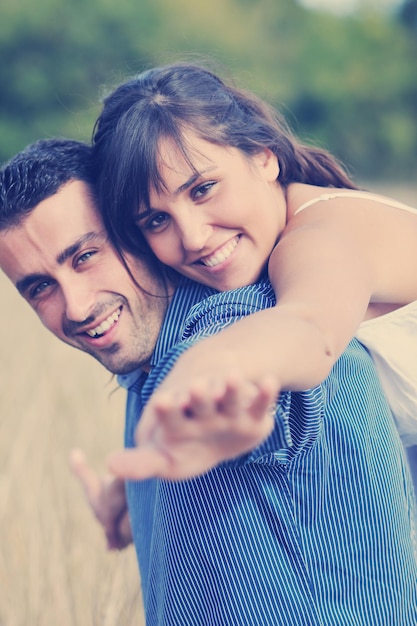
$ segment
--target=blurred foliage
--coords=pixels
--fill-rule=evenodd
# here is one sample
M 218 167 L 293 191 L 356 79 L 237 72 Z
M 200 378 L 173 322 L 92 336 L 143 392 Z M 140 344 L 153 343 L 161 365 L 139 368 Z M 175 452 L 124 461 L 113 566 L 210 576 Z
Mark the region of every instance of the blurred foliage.
M 375 13 L 365 9 L 353 16 L 341 18 L 322 12 L 306 10 L 292 0 L 214 0 L 200 3 L 189 0 L 74 0 L 70 3 L 56 0 L 2 0 L 0 28 L 0 82 L 0 160 L 4 161 L 28 143 L 40 137 L 63 135 L 88 140 L 100 108 L 99 99 L 103 91 L 148 66 L 181 58 L 210 57 L 235 78 L 238 84 L 251 89 L 283 110 L 297 134 L 329 149 L 347 164 L 356 178 L 415 179 L 417 172 L 417 0 L 406 0 L 395 15 Z

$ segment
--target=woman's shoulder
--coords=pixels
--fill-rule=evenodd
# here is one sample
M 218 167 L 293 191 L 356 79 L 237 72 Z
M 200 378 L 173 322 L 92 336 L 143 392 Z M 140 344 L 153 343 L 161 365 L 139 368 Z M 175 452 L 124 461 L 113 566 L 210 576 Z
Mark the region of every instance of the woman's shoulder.
M 329 188 L 303 184 L 299 183 L 294 183 L 288 187 L 287 194 L 287 200 L 289 217 L 294 217 L 310 207 L 319 203 L 341 198 L 355 200 L 360 200 L 368 202 L 375 202 L 383 205 L 417 214 L 417 209 L 389 197 L 365 190 L 341 188 Z

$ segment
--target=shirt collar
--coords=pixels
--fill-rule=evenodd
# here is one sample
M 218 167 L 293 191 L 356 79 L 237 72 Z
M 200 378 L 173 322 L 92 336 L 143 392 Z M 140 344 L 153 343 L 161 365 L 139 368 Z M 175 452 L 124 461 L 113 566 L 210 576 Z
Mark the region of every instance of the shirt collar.
M 211 288 L 183 277 L 182 276 L 168 308 L 161 329 L 151 360 L 151 368 L 155 365 L 171 347 L 181 339 L 184 327 L 185 320 L 191 307 L 198 303 L 205 298 L 217 292 Z M 117 376 L 118 384 L 126 389 L 132 388 L 135 384 L 142 383 L 142 379 L 148 374 L 139 368 L 132 372 L 122 375 Z
M 217 292 L 213 289 L 201 284 L 182 277 L 169 306 L 151 359 L 151 367 L 155 365 L 169 349 L 179 341 L 180 341 L 183 333 L 185 320 L 191 308 L 205 298 Z

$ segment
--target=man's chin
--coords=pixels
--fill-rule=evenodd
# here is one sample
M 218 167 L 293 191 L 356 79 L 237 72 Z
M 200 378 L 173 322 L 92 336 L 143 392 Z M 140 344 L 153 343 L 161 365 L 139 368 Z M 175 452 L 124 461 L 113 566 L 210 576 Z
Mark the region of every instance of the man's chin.
M 97 361 L 112 374 L 117 375 L 126 375 L 138 369 L 143 369 L 148 370 L 149 358 L 145 358 L 144 354 L 138 356 L 124 353 L 122 345 L 116 342 L 105 348 L 95 349 L 93 344 L 88 345 L 66 341 L 70 345 L 77 348 L 92 357 Z
M 137 363 L 125 364 L 123 366 L 115 365 L 107 365 L 103 363 L 103 366 L 110 372 L 115 375 L 126 375 L 131 373 L 139 369 L 142 369 L 142 365 Z
M 91 348 L 86 349 L 84 346 L 82 350 L 98 361 L 101 365 L 111 373 L 115 375 L 124 375 L 132 372 L 141 367 L 142 363 L 137 360 L 122 355 L 120 348 L 116 343 L 111 348 L 104 350 L 95 350 Z
M 107 359 L 102 357 L 102 355 L 91 355 L 98 360 L 101 364 L 101 365 L 111 373 L 115 375 L 124 375 L 129 374 L 134 371 L 142 367 L 142 364 L 135 361 L 120 361 L 116 359 Z

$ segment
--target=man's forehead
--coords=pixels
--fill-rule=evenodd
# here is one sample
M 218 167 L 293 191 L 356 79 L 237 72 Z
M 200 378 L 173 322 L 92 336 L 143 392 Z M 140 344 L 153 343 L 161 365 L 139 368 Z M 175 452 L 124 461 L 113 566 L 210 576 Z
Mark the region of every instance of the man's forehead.
M 93 220 L 102 223 L 101 217 L 98 211 L 89 187 L 85 182 L 78 180 L 71 180 L 63 185 L 56 193 L 43 200 L 33 209 L 32 214 L 40 216 L 41 213 L 49 213 L 50 220 L 60 215 L 68 220 L 81 219 Z
M 50 238 L 50 245 L 69 245 L 71 241 L 81 237 L 84 233 L 94 231 L 101 232 L 104 227 L 99 213 L 94 203 L 88 187 L 83 181 L 69 181 L 60 188 L 58 192 L 46 198 L 36 205 L 16 229 L 23 237 L 31 234 L 40 237 Z
M 72 181 L 65 185 L 55 194 L 40 202 L 26 217 L 21 223 L 0 233 L 0 266 L 14 283 L 28 272 L 39 272 L 63 263 L 82 245 L 94 242 L 98 244 L 107 239 L 102 221 L 89 192 L 87 185 L 81 181 Z

